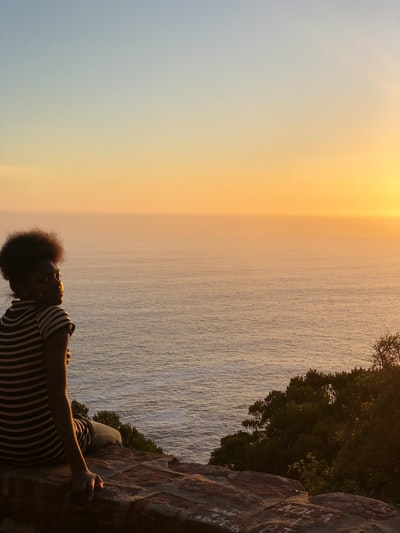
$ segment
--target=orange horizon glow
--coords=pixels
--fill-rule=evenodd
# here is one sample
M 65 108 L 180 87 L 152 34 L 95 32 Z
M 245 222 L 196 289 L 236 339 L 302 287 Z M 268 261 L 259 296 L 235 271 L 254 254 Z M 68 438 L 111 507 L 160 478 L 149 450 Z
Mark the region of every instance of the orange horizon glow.
M 182 170 L 174 175 L 170 168 L 167 180 L 164 175 L 160 178 L 147 173 L 145 180 L 126 177 L 116 177 L 112 179 L 86 176 L 69 178 L 65 169 L 56 179 L 41 173 L 34 177 L 20 176 L 7 179 L 0 177 L 1 190 L 0 209 L 4 211 L 80 212 L 97 213 L 141 213 L 257 215 L 312 215 L 351 216 L 400 216 L 400 180 L 395 177 L 375 177 L 367 167 L 363 176 L 357 178 L 344 174 L 342 178 L 337 178 L 332 167 L 329 173 L 321 171 L 325 178 L 319 178 L 318 167 L 315 160 L 312 165 L 306 165 L 296 173 L 300 177 L 293 177 L 289 167 L 275 170 L 283 175 L 279 178 L 263 178 L 262 172 L 243 172 L 232 170 L 232 177 L 227 176 L 226 172 L 216 173 L 213 179 L 203 180 L 200 174 L 187 181 Z M 315 177 L 300 176 L 300 171 L 305 174 L 314 174 Z

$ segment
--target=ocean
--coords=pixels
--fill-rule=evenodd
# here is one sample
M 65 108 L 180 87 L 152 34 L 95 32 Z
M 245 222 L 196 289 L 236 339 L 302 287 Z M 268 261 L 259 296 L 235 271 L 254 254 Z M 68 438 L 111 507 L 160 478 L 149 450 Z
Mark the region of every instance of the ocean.
M 61 266 L 65 287 L 65 305 L 77 326 L 71 341 L 72 358 L 69 367 L 69 397 L 88 405 L 91 416 L 100 410 L 113 410 L 171 454 L 183 460 L 206 463 L 223 436 L 238 431 L 250 405 L 275 389 L 284 390 L 292 376 L 305 374 L 309 369 L 332 372 L 370 366 L 373 343 L 384 333 L 400 331 L 400 219 L 390 218 L 243 217 L 123 215 L 59 215 L 2 213 L 0 217 L 1 243 L 9 232 L 37 227 L 58 232 L 64 242 L 67 257 Z M 0 280 L 0 309 L 5 310 L 11 302 L 7 283 Z

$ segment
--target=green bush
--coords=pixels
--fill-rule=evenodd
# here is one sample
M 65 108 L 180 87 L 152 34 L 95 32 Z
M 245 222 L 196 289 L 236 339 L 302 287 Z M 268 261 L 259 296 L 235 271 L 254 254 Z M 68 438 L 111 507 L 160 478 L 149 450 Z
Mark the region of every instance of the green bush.
M 93 421 L 101 423 L 119 430 L 121 423 L 119 415 L 113 411 L 108 411 L 104 410 L 99 412 L 93 416 Z
M 93 421 L 105 424 L 114 428 L 121 432 L 123 446 L 132 449 L 156 453 L 162 453 L 162 448 L 157 446 L 153 440 L 147 438 L 133 426 L 128 423 L 121 423 L 119 415 L 113 411 L 102 410 L 93 416 Z M 88 415 L 89 410 L 85 405 L 73 400 L 71 403 L 71 407 L 74 415 L 80 415 L 86 418 L 90 419 Z
M 89 418 L 88 414 L 89 412 L 89 408 L 88 408 L 83 404 L 75 400 L 72 400 L 71 405 L 72 411 L 74 415 L 78 415 L 82 416 L 86 418 Z
M 398 482 L 400 471 L 400 377 L 399 336 L 387 334 L 376 342 L 372 368 L 329 374 L 311 370 L 303 377 L 298 376 L 291 379 L 285 391 L 271 391 L 264 400 L 259 400 L 249 407 L 249 418 L 242 422 L 243 429 L 235 433 L 222 438 L 220 446 L 213 451 L 209 462 L 238 470 L 252 470 L 292 477 L 300 480 L 308 491 L 313 494 L 337 491 L 349 492 L 381 499 L 396 504 L 400 504 L 400 486 Z

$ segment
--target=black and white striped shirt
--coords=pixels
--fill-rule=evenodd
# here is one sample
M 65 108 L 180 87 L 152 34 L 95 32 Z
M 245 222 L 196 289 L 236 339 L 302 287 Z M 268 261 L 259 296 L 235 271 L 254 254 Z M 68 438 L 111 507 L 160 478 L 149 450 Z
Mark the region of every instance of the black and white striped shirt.
M 45 340 L 57 330 L 68 327 L 71 334 L 75 328 L 67 312 L 58 306 L 43 307 L 33 301 L 23 300 L 15 300 L 0 321 L 0 462 L 31 465 L 59 463 L 65 461 L 64 451 L 49 407 L 44 350 Z M 90 422 L 84 419 L 73 419 L 78 440 L 82 450 L 86 450 L 91 441 Z

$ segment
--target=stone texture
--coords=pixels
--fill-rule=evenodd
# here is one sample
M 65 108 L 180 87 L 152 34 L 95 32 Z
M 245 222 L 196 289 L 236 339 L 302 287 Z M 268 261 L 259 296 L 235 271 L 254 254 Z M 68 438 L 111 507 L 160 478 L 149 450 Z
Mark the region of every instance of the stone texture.
M 226 468 L 182 462 L 171 456 L 139 452 L 115 446 L 111 446 L 88 458 L 89 467 L 105 479 L 105 488 L 97 493 L 95 500 L 79 508 L 73 501 L 70 492 L 70 475 L 68 466 L 17 469 L 5 466 L 0 467 L 1 490 L 0 497 L 0 533 L 63 533 L 80 532 L 91 533 L 138 532 L 161 533 L 222 533 L 235 532 L 258 533 L 276 532 L 283 533 L 318 532 L 351 533 L 371 532 L 400 533 L 400 511 L 380 501 L 342 493 L 328 494 L 310 498 L 299 482 L 281 477 L 255 472 L 233 472 Z

